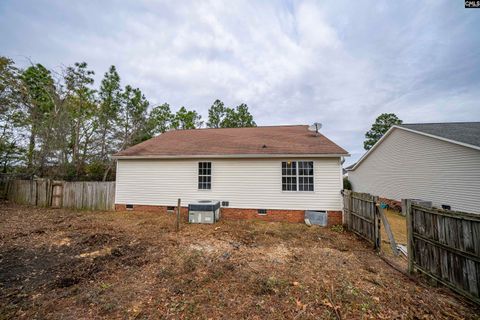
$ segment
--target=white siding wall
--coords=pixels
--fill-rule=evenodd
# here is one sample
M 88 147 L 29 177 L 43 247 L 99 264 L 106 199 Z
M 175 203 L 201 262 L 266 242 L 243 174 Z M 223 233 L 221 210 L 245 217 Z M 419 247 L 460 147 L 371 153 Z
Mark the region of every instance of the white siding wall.
M 349 177 L 354 191 L 370 193 L 392 199 L 414 198 L 432 201 L 435 206 L 439 207 L 443 204 L 451 205 L 453 210 L 472 212 L 480 213 L 480 151 L 399 129 L 394 129 L 390 135 L 353 171 L 349 171 Z
M 209 199 L 230 202 L 229 207 L 238 208 L 292 209 L 341 210 L 342 204 L 340 191 L 342 187 L 341 166 L 339 158 L 301 159 L 314 161 L 314 192 L 283 192 L 281 186 L 281 165 L 282 159 L 209 159 L 203 161 L 212 161 L 212 190 L 198 190 L 197 185 L 198 162 L 202 159 L 188 160 L 117 160 L 116 204 L 176 205 L 178 197 L 182 199 L 182 204 L 185 205 L 194 200 Z

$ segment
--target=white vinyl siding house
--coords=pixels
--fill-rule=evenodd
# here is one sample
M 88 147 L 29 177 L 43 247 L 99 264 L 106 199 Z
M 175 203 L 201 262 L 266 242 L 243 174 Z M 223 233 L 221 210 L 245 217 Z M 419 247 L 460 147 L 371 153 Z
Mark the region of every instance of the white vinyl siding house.
M 434 206 L 448 205 L 454 210 L 480 213 L 480 148 L 467 146 L 440 138 L 431 136 L 406 129 L 393 127 L 388 134 L 347 173 L 354 191 L 365 192 L 391 199 L 414 198 L 433 202 Z
M 304 210 L 325 211 L 333 224 L 341 222 L 342 198 L 342 158 L 349 156 L 348 152 L 330 140 L 321 133 L 304 125 L 290 125 L 240 128 L 213 128 L 169 131 L 113 155 L 117 161 L 116 182 L 116 209 L 142 210 L 165 212 L 176 206 L 179 197 L 183 208 L 187 208 L 200 200 L 217 201 L 222 205 L 222 216 L 226 219 L 258 219 L 270 221 L 304 222 Z
M 342 170 L 340 157 L 298 158 L 275 158 L 255 158 L 233 159 L 212 158 L 204 159 L 117 159 L 116 203 L 125 204 L 175 206 L 179 197 L 184 204 L 203 199 L 228 201 L 231 208 L 271 209 L 292 210 L 327 210 L 338 211 L 342 209 Z M 282 191 L 282 165 L 283 161 L 313 161 L 313 191 Z M 199 189 L 199 162 L 211 162 L 211 189 Z

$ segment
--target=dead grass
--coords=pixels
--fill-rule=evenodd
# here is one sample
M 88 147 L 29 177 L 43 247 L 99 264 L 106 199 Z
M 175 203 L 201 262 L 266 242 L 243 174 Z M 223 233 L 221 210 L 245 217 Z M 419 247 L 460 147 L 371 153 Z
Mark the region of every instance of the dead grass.
M 235 221 L 223 221 L 214 225 L 182 225 L 180 233 L 174 233 L 173 217 L 151 213 L 125 212 L 84 212 L 46 209 L 0 204 L 0 319 L 25 319 L 38 318 L 61 319 L 92 319 L 96 318 L 121 319 L 226 319 L 245 318 L 254 319 L 383 318 L 415 318 L 436 319 L 459 318 L 474 319 L 479 311 L 459 300 L 447 290 L 413 282 L 389 266 L 375 254 L 365 242 L 339 228 L 333 230 L 294 224 Z
M 385 210 L 385 214 L 392 230 L 396 243 L 406 245 L 407 243 L 407 235 L 406 222 L 406 218 L 398 213 L 392 210 Z M 382 221 L 381 231 L 382 243 L 382 251 L 390 256 L 394 254 L 393 253 L 390 246 L 390 242 L 384 226 Z
M 406 245 L 407 241 L 407 240 L 406 217 L 405 217 L 394 211 L 390 210 L 385 210 L 386 216 L 389 222 L 396 241 L 397 243 Z M 387 235 L 385 233 L 385 238 L 383 239 L 388 239 Z

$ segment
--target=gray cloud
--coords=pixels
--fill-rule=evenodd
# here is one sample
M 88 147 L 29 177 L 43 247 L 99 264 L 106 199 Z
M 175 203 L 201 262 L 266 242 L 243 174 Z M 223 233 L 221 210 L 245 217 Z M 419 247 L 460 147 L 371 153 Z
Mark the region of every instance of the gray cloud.
M 153 103 L 169 102 L 175 107 L 186 106 L 198 109 L 204 116 L 213 99 L 220 98 L 229 105 L 247 102 L 259 125 L 322 122 L 327 135 L 352 153 L 349 163 L 357 159 L 363 152 L 363 136 L 377 115 L 383 112 L 396 112 L 405 122 L 456 121 L 480 120 L 480 72 L 480 38 L 474 35 L 480 27 L 477 11 L 463 9 L 463 3 L 455 1 L 403 1 L 399 2 L 343 1 L 330 2 L 298 1 L 206 1 L 176 2 L 134 1 L 127 3 L 120 1 L 87 2 L 33 1 L 5 1 L 0 4 L 0 54 L 10 56 L 21 65 L 27 63 L 25 56 L 54 69 L 78 61 L 87 61 L 96 72 L 98 81 L 111 63 L 116 65 L 124 82 L 141 88 Z

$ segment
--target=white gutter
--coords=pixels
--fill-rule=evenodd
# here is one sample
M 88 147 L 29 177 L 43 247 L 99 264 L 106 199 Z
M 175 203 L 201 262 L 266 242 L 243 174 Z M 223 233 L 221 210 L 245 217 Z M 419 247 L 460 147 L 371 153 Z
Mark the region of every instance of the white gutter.
M 113 159 L 121 160 L 124 159 L 194 159 L 217 158 L 330 158 L 343 157 L 350 156 L 350 154 L 233 154 L 231 155 L 155 155 L 133 156 L 112 156 Z

